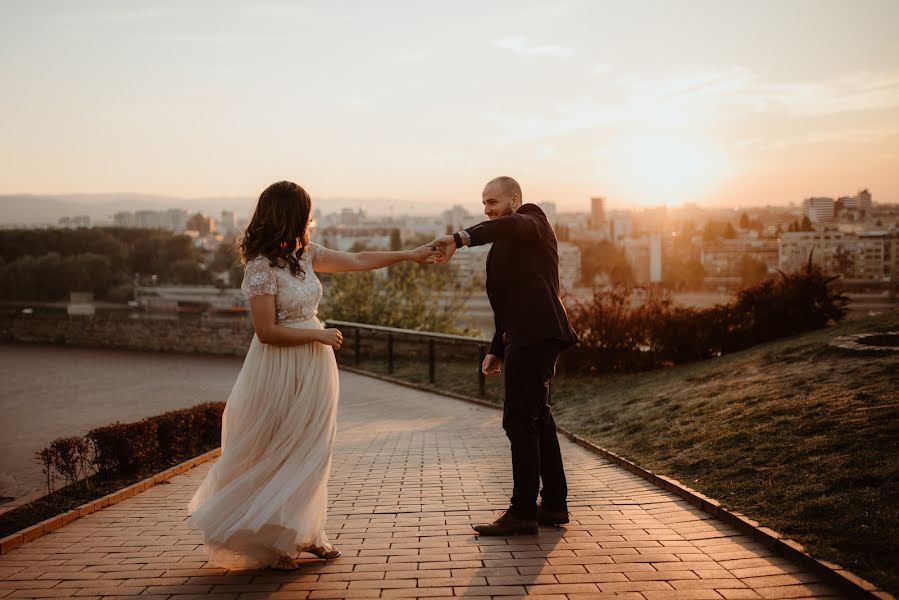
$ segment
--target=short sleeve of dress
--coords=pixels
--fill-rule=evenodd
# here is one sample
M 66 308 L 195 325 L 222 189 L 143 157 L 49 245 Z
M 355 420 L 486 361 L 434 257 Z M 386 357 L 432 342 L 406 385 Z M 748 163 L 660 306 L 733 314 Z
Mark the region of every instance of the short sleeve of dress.
M 323 254 L 325 250 L 323 247 L 315 243 L 310 242 L 306 248 L 305 253 L 308 253 L 310 263 L 314 266 L 318 260 Z
M 277 280 L 273 268 L 270 267 L 268 258 L 264 257 L 257 257 L 247 262 L 244 277 L 241 288 L 248 299 L 259 295 L 277 295 Z

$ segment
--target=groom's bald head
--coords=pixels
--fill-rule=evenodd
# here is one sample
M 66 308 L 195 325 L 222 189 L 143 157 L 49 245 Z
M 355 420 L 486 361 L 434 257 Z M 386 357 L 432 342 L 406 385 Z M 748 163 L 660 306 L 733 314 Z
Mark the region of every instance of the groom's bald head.
M 521 188 L 517 181 L 507 176 L 500 176 L 491 180 L 486 184 L 482 194 L 483 203 L 485 207 L 485 214 L 491 219 L 514 213 L 522 205 L 522 193 Z

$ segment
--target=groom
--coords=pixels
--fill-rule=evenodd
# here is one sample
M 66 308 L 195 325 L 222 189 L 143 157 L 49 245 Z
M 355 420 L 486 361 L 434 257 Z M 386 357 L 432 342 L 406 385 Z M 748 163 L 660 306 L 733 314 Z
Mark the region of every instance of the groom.
M 433 241 L 443 255 L 439 262 L 447 262 L 458 248 L 494 243 L 487 257 L 486 289 L 495 318 L 495 334 L 481 368 L 487 376 L 504 372 L 505 389 L 503 427 L 511 443 L 513 478 L 513 493 L 510 507 L 495 522 L 473 526 L 479 534 L 502 536 L 537 533 L 538 525 L 558 525 L 568 522 L 567 487 L 556 429 L 550 406 L 550 384 L 560 352 L 578 342 L 559 297 L 559 265 L 557 240 L 544 212 L 534 204 L 522 204 L 522 192 L 518 183 L 510 177 L 498 177 L 487 183 L 482 194 L 484 210 L 489 220 Z M 536 503 L 541 478 L 543 482 L 540 506 Z

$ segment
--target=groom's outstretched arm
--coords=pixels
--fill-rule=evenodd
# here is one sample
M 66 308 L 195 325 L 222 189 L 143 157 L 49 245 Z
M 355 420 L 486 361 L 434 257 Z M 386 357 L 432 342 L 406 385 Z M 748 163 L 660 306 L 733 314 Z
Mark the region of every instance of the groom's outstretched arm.
M 471 246 L 477 246 L 500 240 L 516 239 L 523 240 L 537 240 L 542 238 L 544 229 L 548 224 L 542 213 L 513 213 L 477 224 L 465 230 L 469 237 Z
M 536 214 L 532 213 L 515 213 L 483 222 L 451 235 L 446 235 L 433 241 L 430 245 L 439 250 L 442 256 L 438 258 L 438 262 L 445 263 L 451 259 L 455 252 L 458 245 L 473 246 L 483 245 L 497 241 L 514 239 L 535 241 L 544 239 L 546 230 L 549 226 L 545 216 L 541 212 Z

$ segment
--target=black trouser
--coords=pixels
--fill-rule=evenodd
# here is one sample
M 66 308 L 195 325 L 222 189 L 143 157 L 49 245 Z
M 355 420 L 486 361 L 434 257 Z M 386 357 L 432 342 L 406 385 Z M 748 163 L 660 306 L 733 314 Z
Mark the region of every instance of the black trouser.
M 551 380 L 555 372 L 556 363 L 563 346 L 560 342 L 551 340 L 524 347 L 506 346 L 504 361 L 504 374 L 505 390 L 503 426 L 511 445 L 514 486 L 510 509 L 513 515 L 523 519 L 535 519 L 539 486 L 542 477 L 544 487 L 540 493 L 544 507 L 549 510 L 567 510 L 567 486 L 556 429 L 549 402 Z

